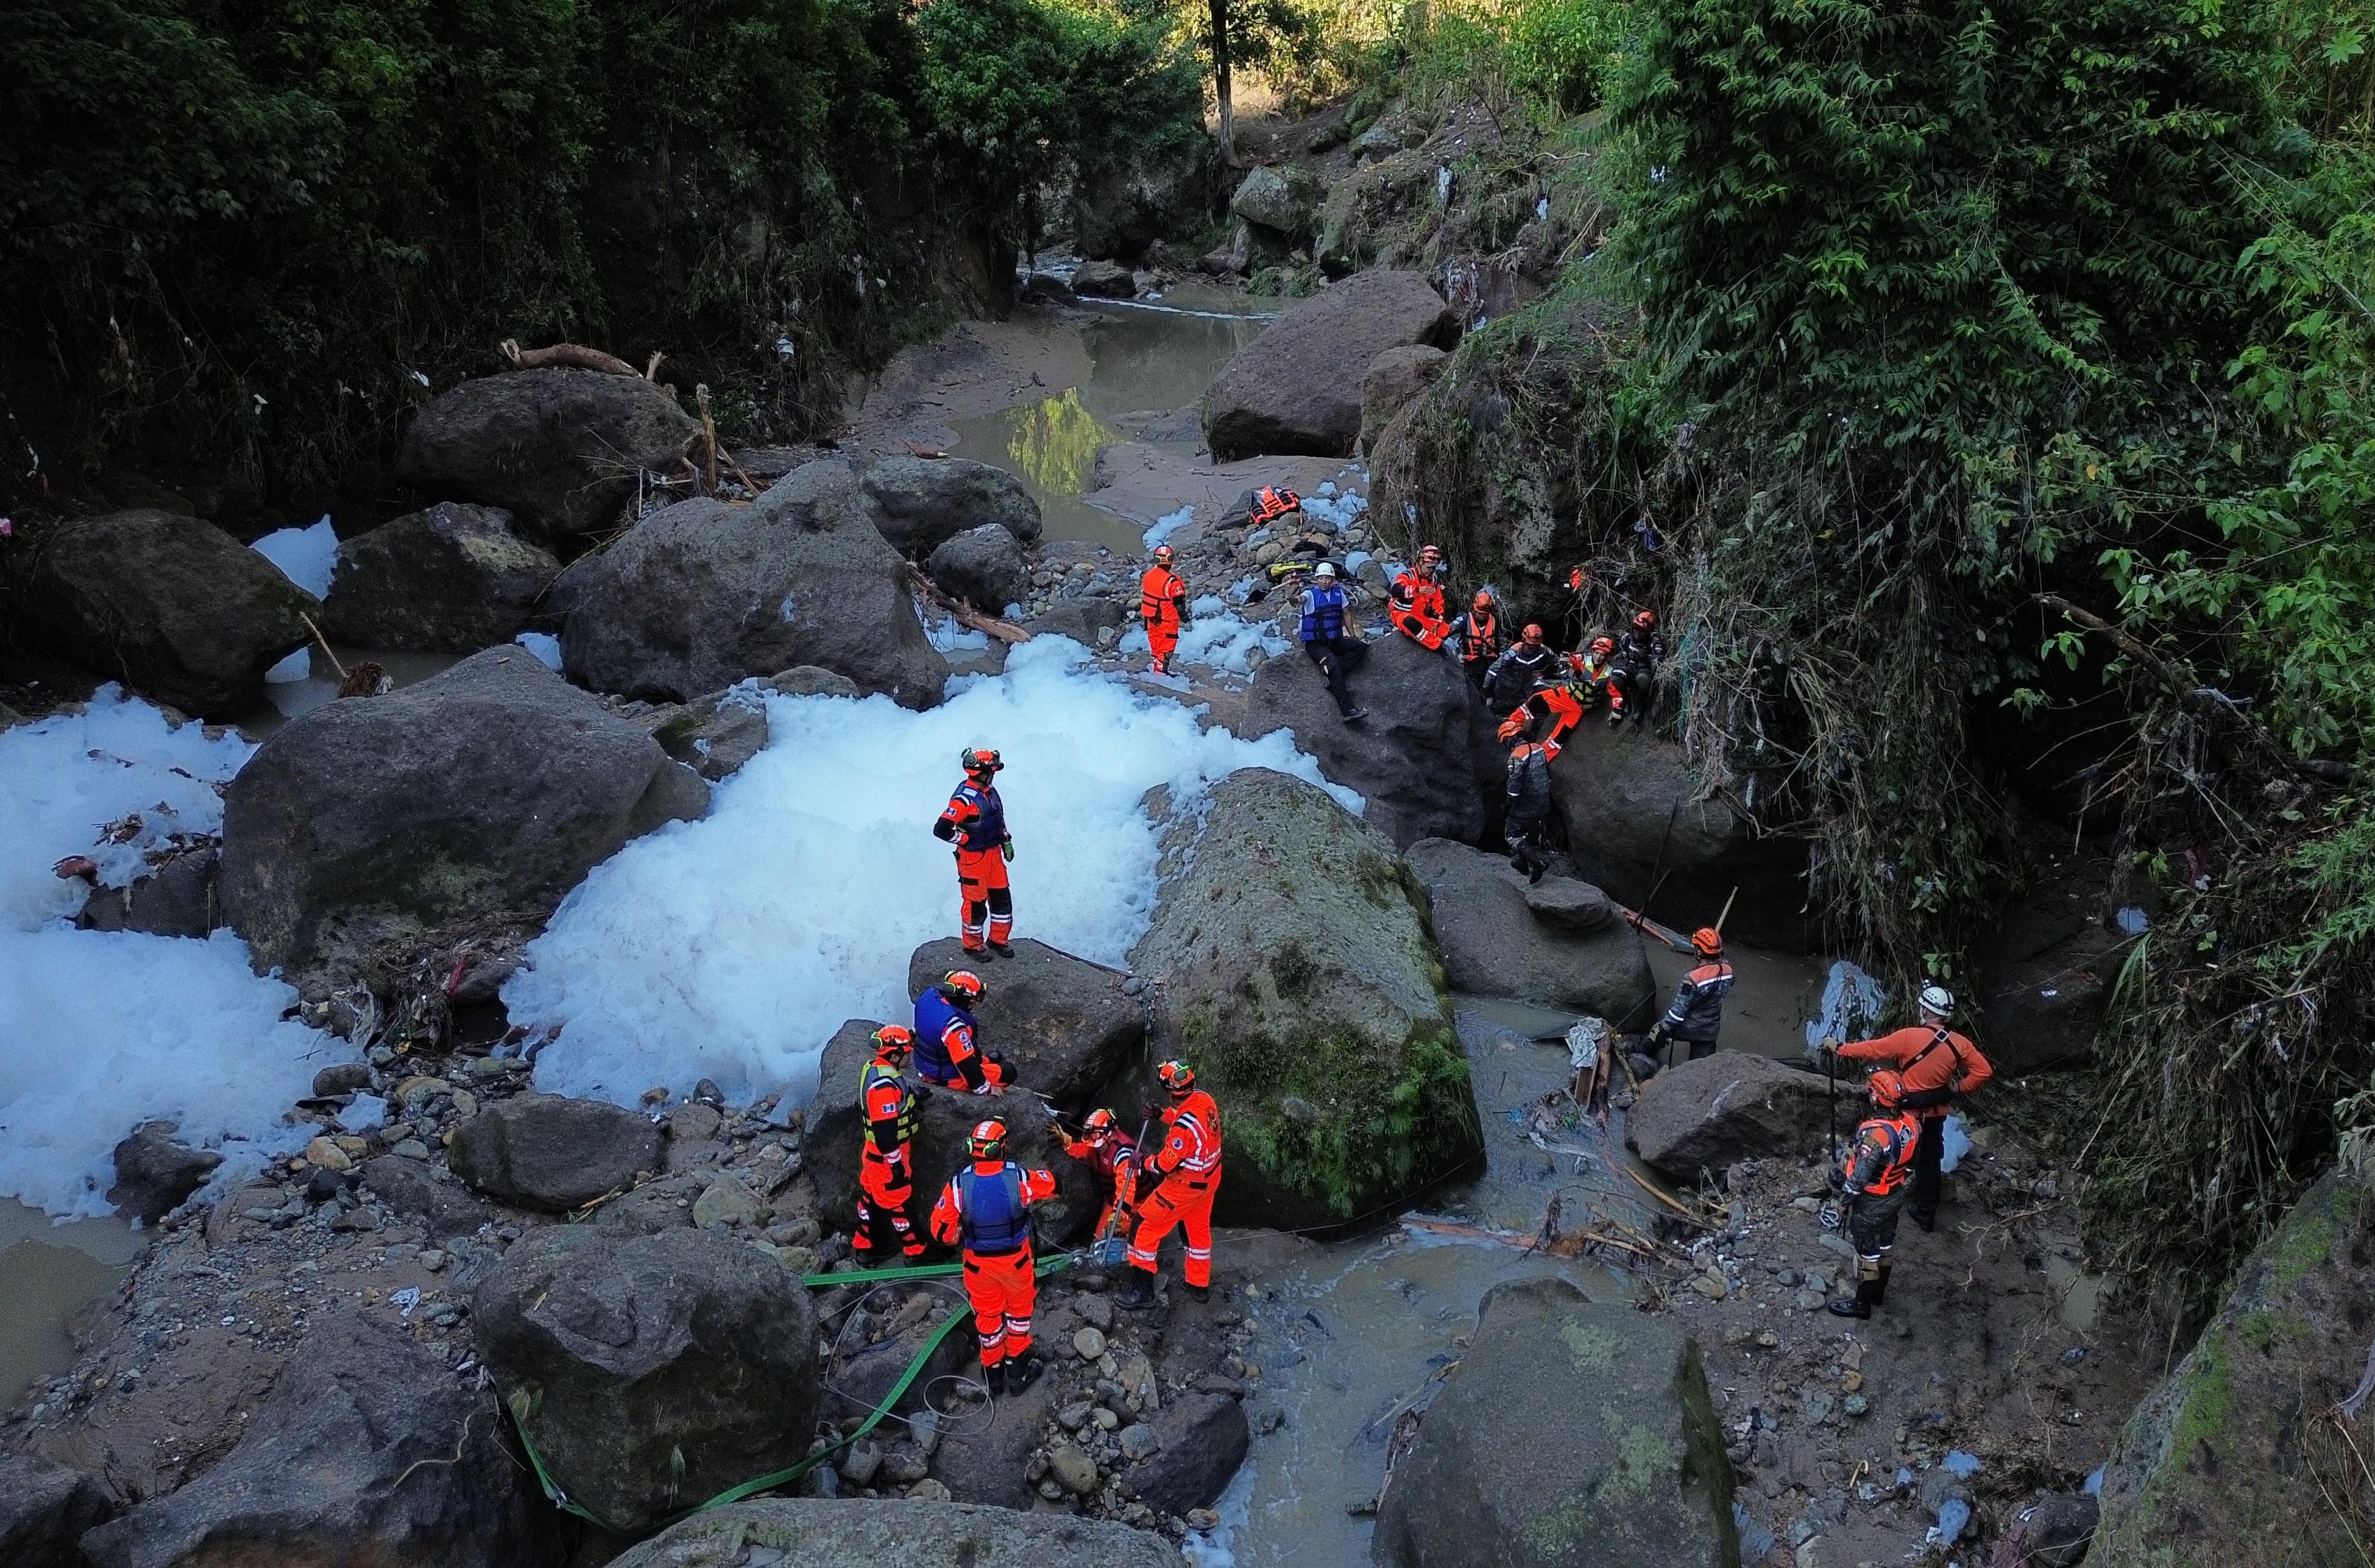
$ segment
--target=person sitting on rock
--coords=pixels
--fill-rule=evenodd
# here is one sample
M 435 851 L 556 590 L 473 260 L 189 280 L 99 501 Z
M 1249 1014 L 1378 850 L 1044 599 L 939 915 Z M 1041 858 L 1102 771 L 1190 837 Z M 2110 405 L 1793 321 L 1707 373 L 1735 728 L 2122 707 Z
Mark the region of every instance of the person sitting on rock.
M 1351 665 L 1362 651 L 1356 637 L 1350 635 L 1346 594 L 1332 563 L 1323 560 L 1314 570 L 1311 582 L 1300 595 L 1300 639 L 1306 654 L 1320 669 L 1343 721 L 1350 724 L 1365 716 L 1365 711 L 1353 703 L 1346 678 Z
M 1634 615 L 1632 624 L 1618 642 L 1610 671 L 1611 708 L 1608 721 L 1613 726 L 1629 718 L 1638 725 L 1647 721 L 1651 681 L 1656 663 L 1663 656 L 1664 646 L 1657 632 L 1657 616 L 1646 608 Z
M 1014 1079 L 1003 1058 L 985 1053 L 980 1047 L 978 1025 L 971 1009 L 987 992 L 980 975 L 970 970 L 950 971 L 939 984 L 929 987 L 914 1002 L 917 1073 L 928 1082 L 958 1088 L 971 1094 L 1002 1094 Z
M 967 1140 L 971 1165 L 952 1177 L 940 1193 L 930 1218 L 931 1233 L 943 1244 L 961 1246 L 966 1294 L 975 1315 L 981 1363 L 992 1393 L 1021 1394 L 1043 1370 L 1033 1350 L 1035 1278 L 1030 1205 L 1058 1196 L 1052 1171 L 1024 1168 L 1005 1159 L 1007 1125 L 993 1117 L 976 1124 Z
M 1538 623 L 1527 623 L 1518 641 L 1499 655 L 1486 674 L 1483 689 L 1489 711 L 1504 716 L 1526 701 L 1535 690 L 1542 678 L 1554 668 L 1555 652 L 1544 643 L 1543 630 Z
M 873 1033 L 874 1055 L 861 1069 L 859 1104 L 864 1128 L 853 1251 L 862 1265 L 895 1245 L 906 1258 L 920 1258 L 926 1247 L 910 1214 L 914 1168 L 911 1147 L 919 1097 L 901 1078 L 912 1060 L 914 1036 L 907 1028 L 890 1023 Z
M 1168 662 L 1175 653 L 1183 629 L 1189 618 L 1186 580 L 1173 570 L 1173 550 L 1167 544 L 1155 547 L 1153 562 L 1142 575 L 1140 614 L 1149 640 L 1153 674 L 1168 674 Z
M 1828 1302 L 1827 1311 L 1840 1316 L 1867 1320 L 1885 1300 L 1891 1266 L 1889 1258 L 1899 1217 L 1903 1212 L 1920 1130 L 1917 1117 L 1902 1104 L 1906 1088 L 1902 1076 L 1890 1068 L 1873 1072 L 1866 1086 L 1874 1114 L 1858 1125 L 1841 1163 L 1833 1173 L 1847 1203 L 1844 1225 L 1857 1256 L 1858 1283 L 1854 1300 Z
M 1499 615 L 1490 590 L 1481 589 L 1473 596 L 1471 608 L 1454 625 L 1460 645 L 1463 672 L 1473 688 L 1482 692 L 1486 674 L 1503 649 Z
M 1418 561 L 1392 578 L 1387 619 L 1396 629 L 1431 651 L 1439 650 L 1452 630 L 1446 612 L 1444 591 L 1436 579 L 1443 566 L 1440 548 L 1431 544 L 1424 546 Z
M 1734 970 L 1723 956 L 1723 940 L 1719 930 L 1705 926 L 1693 933 L 1692 946 L 1700 961 L 1681 979 L 1668 1010 L 1653 1025 L 1648 1037 L 1653 1049 L 1661 1049 L 1669 1039 L 1687 1042 L 1689 1060 L 1697 1060 L 1716 1053 L 1724 998 L 1735 982 Z
M 1547 748 L 1522 740 L 1509 753 L 1505 800 L 1504 834 L 1513 867 L 1527 876 L 1530 884 L 1540 882 L 1548 867 L 1542 842 L 1552 796 Z
M 1112 1233 L 1117 1217 L 1128 1215 L 1134 1200 L 1139 1159 L 1137 1146 L 1125 1136 L 1112 1111 L 1100 1107 L 1089 1113 L 1080 1137 L 1069 1139 L 1064 1148 L 1068 1157 L 1093 1164 L 1108 1195 L 1093 1231 L 1100 1238 Z

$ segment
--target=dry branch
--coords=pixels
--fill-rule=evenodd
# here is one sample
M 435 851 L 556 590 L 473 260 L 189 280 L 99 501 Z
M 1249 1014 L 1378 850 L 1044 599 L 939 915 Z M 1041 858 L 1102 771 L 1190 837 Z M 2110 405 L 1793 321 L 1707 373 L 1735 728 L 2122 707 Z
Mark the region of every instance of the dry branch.
M 522 349 L 515 339 L 505 339 L 501 346 L 506 359 L 516 367 L 524 370 L 556 367 L 573 368 L 632 377 L 638 374 L 632 365 L 604 351 L 579 345 L 563 343 L 539 348 Z
M 975 609 L 967 602 L 945 592 L 911 561 L 905 566 L 915 587 L 956 619 L 960 624 L 1011 644 L 1029 642 L 1033 634 L 1010 622 L 987 615 Z

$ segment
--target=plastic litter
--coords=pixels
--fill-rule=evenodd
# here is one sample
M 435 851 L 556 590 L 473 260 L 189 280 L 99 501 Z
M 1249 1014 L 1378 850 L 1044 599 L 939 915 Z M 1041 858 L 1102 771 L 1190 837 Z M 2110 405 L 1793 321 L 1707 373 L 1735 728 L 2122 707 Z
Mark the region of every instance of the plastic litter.
M 1957 1449 L 1949 1451 L 1941 1462 L 1945 1469 L 1959 1480 L 1967 1480 L 1982 1468 L 1981 1461 L 1971 1454 Z
M 1949 1498 L 1940 1508 L 1936 1534 L 1940 1544 L 1950 1546 L 1956 1540 L 1970 1520 L 1970 1507 L 1964 1500 Z
M 419 1305 L 421 1298 L 421 1290 L 418 1287 L 406 1287 L 393 1293 L 389 1298 L 390 1304 L 398 1308 L 401 1316 L 408 1319 Z

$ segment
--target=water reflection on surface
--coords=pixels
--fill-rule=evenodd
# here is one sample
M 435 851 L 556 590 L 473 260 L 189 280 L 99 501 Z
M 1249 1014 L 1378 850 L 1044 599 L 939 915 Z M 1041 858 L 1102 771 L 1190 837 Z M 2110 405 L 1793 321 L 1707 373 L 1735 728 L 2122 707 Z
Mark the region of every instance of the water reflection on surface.
M 147 1239 L 121 1220 L 104 1219 L 53 1225 L 47 1216 L 14 1199 L 0 1200 L 0 1299 L 8 1308 L 0 1317 L 0 1406 L 13 1405 L 31 1382 L 61 1373 L 74 1364 L 75 1350 L 66 1329 L 75 1315 L 118 1286 Z

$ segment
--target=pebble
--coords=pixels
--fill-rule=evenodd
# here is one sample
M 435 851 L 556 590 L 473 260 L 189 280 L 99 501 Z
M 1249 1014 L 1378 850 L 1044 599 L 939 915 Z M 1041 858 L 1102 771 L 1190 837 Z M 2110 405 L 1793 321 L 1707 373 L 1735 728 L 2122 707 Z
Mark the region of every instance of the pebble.
M 352 1158 L 330 1137 L 315 1137 L 309 1141 L 304 1149 L 304 1159 L 315 1166 L 336 1173 L 344 1173 L 352 1170 Z
M 1081 1321 L 1101 1331 L 1109 1331 L 1113 1325 L 1115 1310 L 1108 1297 L 1084 1292 L 1074 1297 L 1070 1303 L 1070 1312 Z
M 1106 1348 L 1105 1337 L 1102 1331 L 1093 1326 L 1081 1327 L 1074 1335 L 1072 1342 L 1076 1353 L 1082 1361 L 1096 1362 L 1105 1355 Z
M 845 1451 L 837 1467 L 842 1476 L 855 1486 L 863 1487 L 870 1484 L 881 1466 L 884 1456 L 881 1446 L 872 1441 L 861 1441 Z
M 392 1146 L 390 1152 L 398 1157 L 419 1161 L 426 1161 L 431 1154 L 428 1147 L 418 1138 L 407 1138 Z
M 1862 1393 L 1849 1393 L 1843 1400 L 1841 1408 L 1848 1416 L 1857 1418 L 1866 1416 L 1870 1410 L 1870 1401 Z
M 1700 1295 L 1713 1301 L 1720 1301 L 1727 1296 L 1729 1286 L 1719 1272 L 1710 1271 L 1693 1278 L 1692 1288 Z
M 1098 1479 L 1096 1467 L 1088 1455 L 1079 1447 L 1065 1443 L 1049 1450 L 1050 1477 L 1063 1491 L 1083 1497 L 1096 1489 Z
M 1091 1419 L 1100 1432 L 1114 1432 L 1119 1425 L 1119 1417 L 1114 1410 L 1102 1407 L 1097 1407 L 1092 1410 Z
M 946 1503 L 953 1501 L 952 1494 L 945 1485 L 937 1480 L 928 1478 L 917 1482 L 907 1491 L 906 1497 L 910 1501 Z
M 1755 1343 L 1759 1347 L 1765 1349 L 1774 1349 L 1779 1345 L 1779 1338 L 1776 1331 L 1767 1329 L 1758 1333 L 1755 1337 Z
M 1809 1288 L 1799 1291 L 1793 1299 L 1793 1305 L 1801 1312 L 1814 1312 L 1825 1309 L 1827 1297 L 1825 1291 Z
M 1157 1451 L 1159 1445 L 1152 1427 L 1140 1421 L 1122 1429 L 1117 1439 L 1122 1454 L 1132 1462 L 1140 1462 L 1150 1457 Z
M 443 1269 L 447 1260 L 447 1253 L 439 1249 L 425 1249 L 419 1254 L 417 1261 L 424 1270 L 433 1273 Z
M 1065 1489 L 1052 1479 L 1046 1479 L 1037 1483 L 1037 1491 L 1042 1499 L 1050 1502 L 1058 1502 L 1066 1496 Z
M 1058 1425 L 1068 1432 L 1076 1432 L 1089 1421 L 1093 1407 L 1084 1401 L 1064 1407 L 1057 1414 L 1056 1419 Z
M 1799 1285 L 1802 1277 L 1798 1270 L 1784 1267 L 1776 1274 L 1776 1283 L 1784 1288 L 1794 1288 Z
M 1217 1527 L 1220 1518 L 1216 1511 L 1205 1508 L 1190 1509 L 1185 1516 L 1185 1522 L 1192 1529 L 1208 1531 Z

